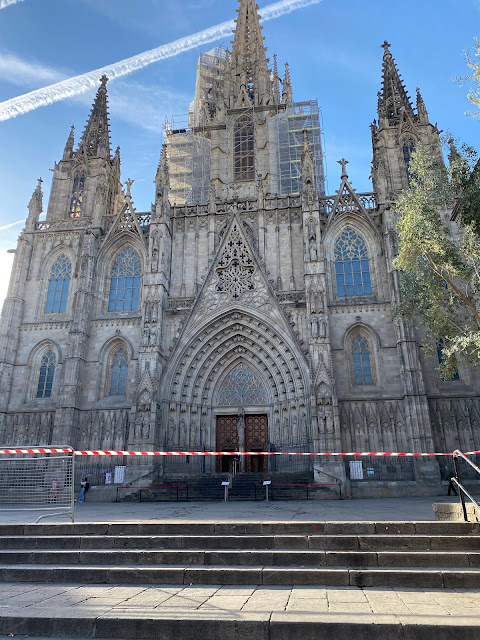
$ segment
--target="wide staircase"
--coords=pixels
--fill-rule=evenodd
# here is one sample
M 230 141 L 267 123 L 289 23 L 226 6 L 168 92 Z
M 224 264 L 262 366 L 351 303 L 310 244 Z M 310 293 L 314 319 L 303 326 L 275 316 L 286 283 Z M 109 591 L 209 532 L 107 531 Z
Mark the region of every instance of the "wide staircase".
M 0 636 L 61 637 L 181 640 L 285 640 L 292 638 L 342 640 L 365 637 L 374 640 L 446 640 L 456 633 L 464 640 L 480 639 L 480 524 L 437 522 L 155 522 L 0 525 Z

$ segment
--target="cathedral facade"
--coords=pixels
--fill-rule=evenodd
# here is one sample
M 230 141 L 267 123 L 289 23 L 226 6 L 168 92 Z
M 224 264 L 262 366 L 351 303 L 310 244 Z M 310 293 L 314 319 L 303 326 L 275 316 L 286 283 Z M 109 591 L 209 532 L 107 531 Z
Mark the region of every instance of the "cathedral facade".
M 137 450 L 340 452 L 357 451 L 427 452 L 480 449 L 480 403 L 478 374 L 462 367 L 452 381 L 441 380 L 437 359 L 423 356 L 421 333 L 407 322 L 395 323 L 389 310 L 399 299 L 399 276 L 392 264 L 398 251 L 395 199 L 408 185 L 408 162 L 417 140 L 440 148 L 439 131 L 431 124 L 419 90 L 414 107 L 401 80 L 388 43 L 384 43 L 382 87 L 378 99 L 378 116 L 371 126 L 373 192 L 358 194 L 348 179 L 347 162 L 341 159 L 339 189 L 332 195 L 325 194 L 317 102 L 294 102 L 288 64 L 280 80 L 276 56 L 269 67 L 255 0 L 240 0 L 232 51 L 216 49 L 200 57 L 195 97 L 186 128 L 168 127 L 155 179 L 154 203 L 148 213 L 135 210 L 129 179 L 121 183 L 119 148 L 112 154 L 107 107 L 107 78 L 102 77 L 85 130 L 76 145 L 72 128 L 62 158 L 55 165 L 46 219 L 38 220 L 43 208 L 41 182 L 33 193 L 25 228 L 20 235 L 0 329 L 0 442 L 5 445 L 68 444 L 78 449 Z M 338 478 L 357 495 L 427 491 L 441 481 L 438 460 L 425 458 L 402 464 L 305 458 L 308 469 Z M 240 460 L 242 473 L 288 470 L 287 461 L 273 465 L 270 458 L 251 456 Z M 230 472 L 231 458 L 209 458 L 197 473 Z M 170 472 L 187 473 L 186 459 L 169 466 Z M 145 468 L 131 465 L 128 478 L 145 475 Z

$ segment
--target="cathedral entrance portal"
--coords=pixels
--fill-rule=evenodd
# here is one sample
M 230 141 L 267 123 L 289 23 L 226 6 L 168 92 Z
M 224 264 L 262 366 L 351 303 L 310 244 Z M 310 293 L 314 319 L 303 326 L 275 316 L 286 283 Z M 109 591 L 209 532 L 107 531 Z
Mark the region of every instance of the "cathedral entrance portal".
M 268 419 L 266 414 L 259 415 L 246 415 L 244 418 L 245 440 L 245 450 L 254 452 L 257 451 L 266 451 L 268 447 Z M 217 451 L 239 451 L 239 415 L 229 416 L 217 416 L 216 435 Z M 253 455 L 245 458 L 244 467 L 246 472 L 262 473 L 268 471 L 268 457 L 261 455 Z M 218 456 L 217 461 L 217 471 L 222 472 L 232 472 L 234 460 L 233 456 Z

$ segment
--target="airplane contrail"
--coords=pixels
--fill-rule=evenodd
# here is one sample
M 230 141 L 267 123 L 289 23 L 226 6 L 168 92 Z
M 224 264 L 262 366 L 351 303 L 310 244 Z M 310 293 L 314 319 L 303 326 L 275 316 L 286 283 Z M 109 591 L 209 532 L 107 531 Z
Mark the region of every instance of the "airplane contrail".
M 0 231 L 3 231 L 8 229 L 24 222 L 24 219 L 0 227 Z
M 22 1 L 24 0 L 0 0 L 0 10 L 5 8 L 9 6 L 17 3 Z
M 86 92 L 96 87 L 100 76 L 105 74 L 111 79 L 122 77 L 156 62 L 166 59 L 195 48 L 231 35 L 235 27 L 235 20 L 230 20 L 177 40 L 115 63 L 53 84 L 27 93 L 0 103 L 0 121 L 5 121 L 33 110 Z M 280 0 L 264 7 L 261 11 L 262 21 L 270 20 L 303 8 L 320 3 L 323 0 Z

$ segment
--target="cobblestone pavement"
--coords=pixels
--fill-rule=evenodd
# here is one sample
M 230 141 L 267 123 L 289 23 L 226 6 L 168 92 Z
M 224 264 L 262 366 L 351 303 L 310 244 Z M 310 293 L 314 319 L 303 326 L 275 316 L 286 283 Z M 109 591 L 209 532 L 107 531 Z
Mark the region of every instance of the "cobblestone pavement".
M 442 495 L 430 497 L 361 499 L 349 500 L 302 501 L 214 502 L 190 502 L 120 503 L 89 503 L 75 504 L 75 521 L 80 522 L 169 521 L 205 522 L 234 520 L 239 521 L 407 521 L 434 521 L 433 502 L 456 502 L 459 498 Z M 2 512 L 0 507 L 0 523 L 23 523 L 34 522 L 41 513 L 22 511 Z M 42 522 L 66 522 L 65 517 L 55 516 Z
M 400 617 L 417 616 L 431 616 L 437 619 L 452 616 L 472 619 L 472 624 L 480 624 L 478 613 L 480 605 L 480 590 L 456 590 L 440 589 L 422 590 L 402 588 L 313 587 L 213 586 L 138 586 L 46 584 L 35 584 L 4 583 L 0 597 L 0 616 L 19 615 L 29 617 L 52 615 L 58 616 L 59 611 L 67 611 L 72 618 L 104 616 L 108 614 L 116 614 L 120 616 L 172 612 L 244 612 L 307 612 L 341 614 L 352 616 L 383 614 Z

